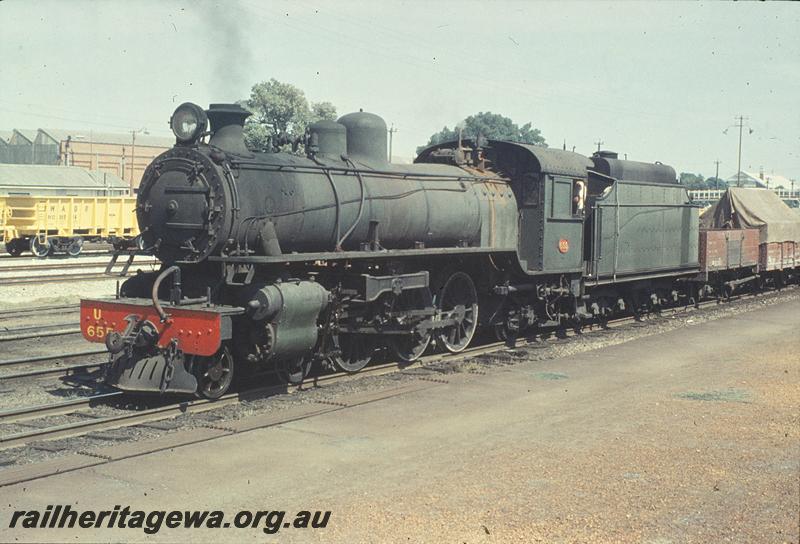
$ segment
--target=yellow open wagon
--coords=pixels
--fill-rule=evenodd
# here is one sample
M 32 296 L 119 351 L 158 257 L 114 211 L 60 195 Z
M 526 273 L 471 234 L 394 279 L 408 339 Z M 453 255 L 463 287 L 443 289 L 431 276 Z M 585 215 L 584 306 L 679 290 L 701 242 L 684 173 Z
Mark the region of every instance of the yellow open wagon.
M 84 241 L 107 241 L 113 243 L 132 239 L 139 234 L 135 211 L 136 199 L 131 197 L 0 196 L 0 241 L 4 242 L 8 253 L 17 256 L 27 249 L 39 257 L 43 257 L 54 252 L 64 251 L 73 256 L 80 254 Z

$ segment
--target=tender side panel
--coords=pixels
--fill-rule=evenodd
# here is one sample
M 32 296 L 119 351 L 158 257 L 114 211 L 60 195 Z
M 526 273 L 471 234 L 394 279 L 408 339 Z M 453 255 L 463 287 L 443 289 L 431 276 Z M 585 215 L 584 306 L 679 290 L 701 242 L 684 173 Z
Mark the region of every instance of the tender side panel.
M 602 196 L 597 198 L 592 216 L 595 248 L 592 265 L 593 275 L 604 277 L 638 274 L 694 268 L 698 266 L 698 243 L 699 237 L 698 210 L 690 204 L 685 188 L 678 185 L 656 184 L 640 182 L 618 181 Z
M 154 324 L 160 333 L 158 346 L 164 348 L 174 339 L 178 339 L 178 348 L 186 353 L 207 356 L 213 355 L 220 348 L 222 337 L 222 316 L 212 311 L 191 310 L 179 308 L 165 308 L 170 317 L 165 323 L 161 323 L 158 314 L 152 306 L 115 302 L 108 302 L 89 300 L 82 300 L 81 305 L 81 331 L 85 339 L 91 342 L 104 343 L 107 335 L 114 330 L 122 334 L 128 325 L 127 317 L 132 316 L 140 321 L 147 320 Z

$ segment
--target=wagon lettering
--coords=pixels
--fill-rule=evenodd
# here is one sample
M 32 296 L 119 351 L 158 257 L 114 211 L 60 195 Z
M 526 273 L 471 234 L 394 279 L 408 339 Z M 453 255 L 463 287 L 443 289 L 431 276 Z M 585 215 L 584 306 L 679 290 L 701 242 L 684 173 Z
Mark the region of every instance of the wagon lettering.
M 98 320 L 102 318 L 102 310 L 99 308 L 93 308 L 93 318 L 96 320 Z

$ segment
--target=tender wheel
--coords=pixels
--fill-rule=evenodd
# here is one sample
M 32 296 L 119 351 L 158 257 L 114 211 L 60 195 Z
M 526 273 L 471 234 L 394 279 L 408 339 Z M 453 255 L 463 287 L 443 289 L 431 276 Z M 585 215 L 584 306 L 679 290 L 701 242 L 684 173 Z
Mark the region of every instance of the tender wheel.
M 52 251 L 52 243 L 48 240 L 43 243 L 39 241 L 38 236 L 35 236 L 30 239 L 30 249 L 33 254 L 37 257 L 42 258 L 47 257 Z
M 278 363 L 279 367 L 278 372 L 279 378 L 284 382 L 293 385 L 298 385 L 302 383 L 305 378 L 309 375 L 313 361 L 309 355 L 304 357 L 297 357 Z
M 13 257 L 17 257 L 21 255 L 25 248 L 23 240 L 17 239 L 12 239 L 7 242 L 5 247 L 7 252 Z
M 228 390 L 233 382 L 234 366 L 234 360 L 226 347 L 212 357 L 197 357 L 195 360 L 195 374 L 198 380 L 198 395 L 208 399 L 217 399 L 224 395 Z
M 455 272 L 447 281 L 437 297 L 437 307 L 441 310 L 443 319 L 453 319 L 455 323 L 444 327 L 437 332 L 437 340 L 450 352 L 455 353 L 462 351 L 468 346 L 476 331 L 478 322 L 478 299 L 475 286 L 470 276 L 463 272 Z
M 338 350 L 338 354 L 331 357 L 331 360 L 336 367 L 344 372 L 353 373 L 360 371 L 371 361 L 376 347 L 375 339 L 370 335 L 358 335 L 347 333 L 343 333 L 331 336 L 334 348 Z
M 71 242 L 67 249 L 67 254 L 71 257 L 76 257 L 81 254 L 83 245 L 83 238 L 74 238 Z

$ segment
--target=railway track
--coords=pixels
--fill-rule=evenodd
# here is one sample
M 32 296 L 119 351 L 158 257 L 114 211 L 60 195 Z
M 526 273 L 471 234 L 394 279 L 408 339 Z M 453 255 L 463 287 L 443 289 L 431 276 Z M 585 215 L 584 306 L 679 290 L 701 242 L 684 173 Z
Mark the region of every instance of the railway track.
M 106 364 L 105 357 L 99 357 L 107 354 L 106 349 L 99 349 L 53 355 L 46 355 L 6 360 L 0 361 L 0 370 L 15 369 L 19 367 L 26 367 L 25 370 L 0 373 L 0 381 L 6 381 L 23 378 L 61 376 L 70 376 L 93 369 L 99 368 Z M 37 365 L 41 363 L 66 360 L 69 359 L 89 359 L 85 362 L 76 362 L 72 364 L 62 364 L 58 363 L 54 366 L 49 366 L 42 368 Z
M 122 272 L 126 263 L 118 262 L 112 268 L 113 274 L 105 274 L 107 263 L 93 263 L 68 263 L 61 265 L 51 264 L 39 265 L 6 266 L 0 267 L 0 273 L 6 274 L 0 278 L 0 287 L 6 286 L 59 283 L 108 279 L 128 276 L 129 271 Z M 90 272 L 78 272 L 62 274 L 7 275 L 13 273 L 64 270 L 81 270 L 96 269 L 100 271 Z M 131 264 L 131 268 L 136 269 L 144 267 L 156 268 L 160 263 L 156 259 L 146 261 L 135 261 Z
M 316 387 L 385 374 L 413 367 L 420 367 L 442 359 L 455 360 L 490 353 L 506 347 L 505 343 L 498 343 L 472 348 L 458 354 L 438 354 L 425 357 L 412 364 L 396 362 L 374 365 L 354 374 L 339 372 L 316 377 L 296 386 L 277 385 L 254 388 L 239 392 L 227 394 L 217 400 L 197 399 L 169 403 L 137 411 L 100 417 L 86 417 L 73 422 L 0 436 L 0 450 L 6 449 L 44 440 L 53 440 L 84 435 L 88 433 L 109 430 L 157 421 L 188 413 L 197 413 L 236 404 L 246 399 L 288 392 L 297 392 L 309 387 Z M 122 392 L 115 391 L 64 402 L 0 412 L 0 424 L 10 424 L 58 415 L 77 415 L 82 410 L 88 409 L 110 399 L 122 396 Z
M 46 257 L 39 258 L 29 254 L 15 257 L 5 252 L 5 248 L 4 246 L 1 254 L 0 252 L 0 262 L 5 262 L 24 261 L 28 260 L 37 261 L 51 260 L 55 261 L 60 260 L 78 260 L 86 258 L 97 257 L 109 255 L 113 252 L 113 248 L 110 246 L 107 248 L 87 250 L 85 248 L 78 257 L 72 257 L 67 255 L 61 254 L 50 255 Z
M 90 433 L 128 427 L 170 418 L 187 413 L 196 413 L 236 404 L 243 400 L 290 392 L 298 392 L 305 389 L 414 369 L 422 369 L 434 363 L 447 362 L 457 362 L 481 355 L 486 355 L 507 350 L 511 347 L 505 342 L 489 342 L 482 345 L 470 348 L 458 353 L 440 353 L 424 356 L 413 363 L 393 362 L 374 364 L 355 374 L 336 372 L 310 378 L 298 386 L 273 385 L 254 388 L 227 394 L 217 400 L 195 399 L 170 402 L 143 409 L 99 417 L 85 411 L 100 405 L 105 405 L 108 400 L 122 397 L 123 393 L 117 391 L 102 393 L 59 403 L 16 409 L 0 413 L 0 424 L 13 424 L 26 421 L 30 425 L 33 420 L 56 415 L 70 415 L 80 418 L 75 421 L 18 432 L 0 437 L 0 451 L 36 442 L 81 436 Z M 513 349 L 548 345 L 535 341 L 534 336 L 517 340 Z M 607 328 L 615 328 L 637 322 L 635 317 L 629 316 L 610 321 Z M 665 309 L 657 318 L 686 312 L 688 307 Z M 700 308 L 716 305 L 717 301 L 707 301 L 700 304 Z M 594 334 L 603 329 L 595 329 L 585 334 Z M 569 331 L 567 335 L 575 337 L 576 333 Z M 649 319 L 645 319 L 641 326 L 646 326 Z
M 38 284 L 61 283 L 92 280 L 103 279 L 112 279 L 112 276 L 105 275 L 104 273 L 85 273 L 83 274 L 63 274 L 49 275 L 13 277 L 0 278 L 0 287 L 17 285 Z
M 106 361 L 100 362 L 98 362 L 43 368 L 5 374 L 0 374 L 0 381 L 8 381 L 17 379 L 34 378 L 57 376 L 61 376 L 68 377 L 76 375 L 80 372 L 85 372 L 91 369 L 96 369 L 105 365 Z
M 0 361 L 0 369 L 9 368 L 31 364 L 60 360 L 97 355 L 107 353 L 106 349 L 96 349 L 94 350 L 88 350 L 77 352 L 54 354 L 28 357 L 15 359 L 3 360 Z
M 0 320 L 5 320 L 19 317 L 45 315 L 55 311 L 68 310 L 73 310 L 77 311 L 80 307 L 79 304 L 61 304 L 57 305 L 52 305 L 32 307 L 0 310 Z
M 5 334 L 0 334 L 0 343 L 38 338 L 46 338 L 79 334 L 80 330 L 77 318 L 75 321 L 67 323 L 60 323 L 44 325 L 36 325 L 27 327 L 9 328 L 4 330 L 0 329 Z
M 63 304 L 61 305 L 43 306 L 8 310 L 0 312 L 0 343 L 35 338 L 57 337 L 78 332 L 79 312 L 80 306 L 76 304 Z M 59 318 L 69 320 L 53 323 L 39 323 L 46 317 L 54 317 L 56 314 Z M 33 323 L 17 326 L 9 326 L 10 322 L 17 319 Z
M 0 266 L 0 273 L 8 272 L 31 271 L 69 270 L 98 268 L 105 269 L 107 262 L 93 262 L 69 262 L 65 263 L 29 264 Z M 160 264 L 157 260 L 152 259 L 145 261 L 134 261 L 131 266 L 154 266 Z M 122 267 L 124 263 L 119 262 L 115 266 L 116 269 Z

